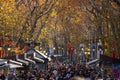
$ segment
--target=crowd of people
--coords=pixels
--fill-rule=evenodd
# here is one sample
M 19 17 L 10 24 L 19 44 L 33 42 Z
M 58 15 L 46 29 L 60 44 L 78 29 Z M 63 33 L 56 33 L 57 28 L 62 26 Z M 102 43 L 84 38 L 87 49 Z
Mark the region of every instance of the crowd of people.
M 47 70 L 42 69 L 36 70 L 21 70 L 18 74 L 14 75 L 13 72 L 11 72 L 6 76 L 3 75 L 5 74 L 1 74 L 0 76 L 0 80 L 76 80 L 78 79 L 79 80 L 104 80 L 101 73 L 94 68 L 93 67 L 89 67 L 84 65 L 72 63 L 58 63 L 54 62 L 56 63 L 50 63 Z M 107 75 L 105 79 L 106 80 L 112 80 L 111 77 L 112 76 Z M 76 79 L 76 76 L 78 78 Z

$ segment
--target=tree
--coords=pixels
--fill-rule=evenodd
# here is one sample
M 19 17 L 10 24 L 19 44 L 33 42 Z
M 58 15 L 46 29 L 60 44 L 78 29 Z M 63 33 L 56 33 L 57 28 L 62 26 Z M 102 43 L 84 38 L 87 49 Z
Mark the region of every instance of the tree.
M 71 41 L 75 48 L 78 48 L 79 45 L 82 39 L 83 41 L 84 37 L 87 37 L 86 34 L 87 36 L 86 31 L 88 30 L 84 30 L 89 26 L 83 25 L 81 24 L 85 22 L 82 22 L 82 21 L 84 18 L 84 12 L 83 12 L 80 10 L 78 4 L 77 7 L 75 3 L 74 5 L 70 4 L 74 1 L 68 1 L 70 0 L 64 1 L 58 0 L 56 6 L 54 8 L 56 12 L 55 14 L 57 15 L 53 18 L 56 20 L 53 20 L 56 25 L 56 29 L 57 29 L 56 31 L 58 32 L 56 36 L 55 37 L 55 38 L 58 37 L 61 39 L 59 40 L 63 39 L 64 40 L 60 41 L 59 42 L 57 41 L 57 42 L 59 46 L 59 43 L 60 42 L 61 47 L 62 46 L 64 46 L 65 52 L 66 54 L 67 50 L 67 45 L 68 41 Z M 59 32 L 58 30 L 59 28 Z M 64 44 L 61 44 L 62 43 Z
M 50 1 L 46 0 L 34 0 L 36 1 L 31 0 L 27 0 L 25 1 L 21 0 L 18 4 L 19 5 L 18 8 L 19 9 L 22 7 L 23 8 L 25 12 L 24 13 L 25 18 L 25 22 L 24 22 L 22 30 L 20 36 L 19 40 L 24 36 L 24 32 L 26 31 L 28 32 L 27 34 L 28 36 L 26 37 L 30 40 L 32 39 L 33 41 L 35 34 L 37 37 L 39 33 L 40 34 L 43 27 L 44 27 L 45 21 L 47 19 L 44 19 L 46 15 L 47 15 L 48 18 L 48 15 L 47 14 L 49 14 L 51 10 L 52 9 L 54 4 L 56 0 L 48 0 Z M 38 31 L 36 33 L 35 31 L 37 27 Z M 28 25 L 27 26 L 27 27 L 24 26 Z
M 33 39 L 39 40 L 37 39 L 41 33 L 41 31 L 44 27 L 48 17 L 51 12 L 51 8 L 52 9 L 54 4 L 56 0 L 33 0 L 35 1 L 31 0 L 1 0 L 0 5 L 1 6 L 0 11 L 0 22 L 1 20 L 0 26 L 1 30 L 4 30 L 0 32 L 1 38 L 7 38 L 12 40 L 13 42 L 14 40 L 14 45 L 13 45 L 14 47 L 19 45 L 20 43 L 21 45 L 21 50 L 23 47 L 24 43 L 27 39 L 30 40 L 34 41 Z M 37 32 L 34 31 L 37 29 Z
M 87 5 L 89 6 L 86 6 L 87 13 L 88 11 L 92 16 L 93 14 L 93 20 L 95 23 L 96 29 L 98 34 L 96 35 L 100 36 L 97 38 L 102 38 L 103 42 L 105 41 L 105 37 L 107 36 L 110 40 L 109 39 L 108 43 L 111 43 L 111 41 L 115 42 L 115 43 L 119 43 L 114 41 L 118 41 L 119 39 L 119 32 L 116 30 L 119 30 L 119 21 L 118 23 L 119 17 L 118 19 L 119 15 L 118 17 L 119 13 L 119 1 L 117 0 L 112 0 L 114 1 L 108 0 L 104 0 L 98 1 L 100 0 L 93 0 L 95 1 L 91 0 L 89 0 L 85 2 L 84 5 L 88 4 Z M 119 50 L 119 46 L 116 44 L 115 49 L 115 50 L 118 54 Z M 110 44 L 109 47 L 110 49 L 108 50 L 113 50 L 110 48 L 112 48 Z M 111 52 L 112 51 L 108 52 L 111 53 Z M 90 15 L 89 17 L 91 17 Z M 110 53 L 109 55 L 111 55 Z

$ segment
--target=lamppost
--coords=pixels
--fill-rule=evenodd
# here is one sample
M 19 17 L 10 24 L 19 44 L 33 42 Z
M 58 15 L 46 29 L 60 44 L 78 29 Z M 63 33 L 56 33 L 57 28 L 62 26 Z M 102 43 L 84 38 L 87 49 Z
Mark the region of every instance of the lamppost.
M 53 46 L 54 55 L 55 53 L 56 48 L 54 47 Z
M 86 62 L 86 64 L 89 60 L 90 53 L 90 49 L 86 49 L 88 50 L 84 52 L 86 53 L 83 54 L 85 54 Z
M 64 54 L 63 55 L 64 52 L 64 48 L 62 46 L 62 57 Z
M 7 48 L 7 56 L 8 56 L 12 55 L 10 54 L 11 48 Z
M 92 59 L 95 59 L 95 50 L 96 52 L 95 48 L 92 48 Z
M 85 60 L 84 48 L 81 48 L 80 57 L 80 62 L 84 62 Z
M 80 62 L 84 62 L 85 60 L 85 53 L 84 55 L 85 49 L 84 51 L 85 47 L 85 44 L 82 42 L 80 45 Z
M 97 57 L 99 60 L 101 53 L 103 56 L 103 49 L 102 51 L 103 44 L 102 46 L 102 42 L 99 38 L 99 41 L 97 45 L 98 49 L 97 50 Z
M 96 57 L 96 45 L 94 41 L 91 43 L 91 49 L 90 47 L 91 51 L 91 58 L 93 61 Z

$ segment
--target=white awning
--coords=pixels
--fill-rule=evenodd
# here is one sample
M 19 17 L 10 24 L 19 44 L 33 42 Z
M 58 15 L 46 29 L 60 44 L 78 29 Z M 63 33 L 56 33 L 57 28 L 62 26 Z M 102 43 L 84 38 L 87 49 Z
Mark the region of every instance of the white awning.
M 95 60 L 90 61 L 86 64 L 88 65 L 92 64 L 98 61 L 99 61 L 99 59 L 95 59 Z
M 55 57 L 59 57 L 63 55 L 61 55 L 52 55 Z
M 24 66 L 13 64 L 9 63 L 8 66 L 10 68 L 19 68 Z
M 21 59 L 20 60 L 18 55 L 16 55 L 16 60 L 20 62 L 25 63 L 27 66 L 29 63 L 29 62 Z
M 23 63 L 12 60 L 9 60 L 9 63 L 7 64 L 11 63 L 15 64 L 22 65 L 22 64 Z
M 34 50 L 37 52 L 45 58 L 47 58 L 50 62 L 52 59 L 48 56 L 47 56 L 39 51 L 38 50 Z
M 39 61 L 44 63 L 44 60 L 36 57 L 36 54 L 34 52 L 34 59 L 38 60 Z
M 7 63 L 6 61 L 1 63 L 0 61 L 0 64 L 4 64 L 0 66 L 0 68 L 17 68 L 22 67 L 24 66 L 12 63 Z
M 7 60 L 5 59 L 0 59 L 0 62 L 5 61 Z
M 25 60 L 32 62 L 32 63 L 36 64 L 36 62 L 34 60 L 27 58 L 27 54 L 25 52 L 24 56 Z

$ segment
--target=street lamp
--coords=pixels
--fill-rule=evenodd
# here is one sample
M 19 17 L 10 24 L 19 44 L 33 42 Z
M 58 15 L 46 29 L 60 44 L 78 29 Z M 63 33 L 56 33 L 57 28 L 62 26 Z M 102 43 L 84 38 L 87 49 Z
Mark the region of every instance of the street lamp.
M 87 62 L 88 56 L 86 51 L 84 54 L 85 54 L 85 60 L 87 64 Z
M 90 51 L 88 51 L 87 54 L 90 55 Z
M 52 49 L 55 50 L 55 47 Z
M 63 52 L 64 48 L 62 46 L 62 55 L 63 57 Z
M 81 48 L 82 51 L 84 51 L 84 48 Z
M 94 47 L 92 50 L 93 51 L 95 51 Z
M 90 49 L 86 49 L 88 50 L 84 52 L 86 53 L 84 53 L 86 58 L 86 63 L 89 61 Z
M 7 53 L 9 57 L 10 53 L 11 48 L 7 48 L 8 53 Z
M 101 54 L 103 54 L 103 50 L 102 49 L 103 47 L 101 39 L 99 39 L 99 41 L 97 45 L 98 45 L 97 54 L 97 58 L 99 59 Z
M 45 54 L 46 52 L 44 49 L 43 53 Z
M 53 46 L 54 55 L 55 53 L 56 48 L 54 47 Z
M 80 62 L 81 62 L 85 61 L 84 49 L 82 46 L 80 54 Z
M 8 48 L 8 51 L 12 50 L 10 49 L 12 48 Z

